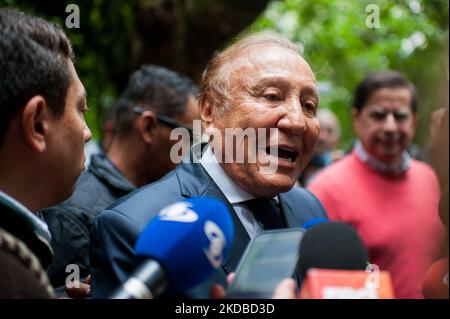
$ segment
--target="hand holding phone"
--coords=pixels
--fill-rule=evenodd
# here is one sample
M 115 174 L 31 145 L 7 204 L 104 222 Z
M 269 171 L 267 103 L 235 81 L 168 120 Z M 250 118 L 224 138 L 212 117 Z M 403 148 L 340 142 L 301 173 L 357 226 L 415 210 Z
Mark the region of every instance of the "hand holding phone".
M 299 254 L 299 245 L 305 230 L 300 228 L 266 231 L 259 234 L 251 241 L 244 254 L 237 268 L 235 276 L 227 291 L 227 298 L 271 298 L 277 285 L 284 279 L 288 277 L 295 277 Z

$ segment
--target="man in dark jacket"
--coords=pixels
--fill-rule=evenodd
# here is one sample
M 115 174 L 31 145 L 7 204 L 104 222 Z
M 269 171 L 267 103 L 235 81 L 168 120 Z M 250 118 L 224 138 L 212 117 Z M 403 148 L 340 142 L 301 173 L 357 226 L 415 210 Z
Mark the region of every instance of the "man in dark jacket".
M 44 217 L 48 224 L 52 235 L 52 246 L 55 251 L 54 259 L 48 270 L 48 274 L 53 285 L 61 289 L 71 277 L 73 266 L 78 267 L 81 279 L 89 275 L 89 258 L 88 249 L 91 221 L 101 211 L 136 188 L 155 181 L 174 168 L 176 164 L 170 160 L 170 148 L 176 141 L 170 139 L 171 128 L 180 127 L 191 128 L 193 120 L 198 117 L 198 108 L 195 98 L 195 86 L 190 80 L 162 67 L 145 65 L 131 75 L 128 85 L 115 105 L 115 132 L 106 154 L 92 155 L 90 167 L 79 179 L 75 192 L 68 200 L 56 206 L 43 211 Z
M 52 296 L 52 290 L 43 271 L 52 260 L 52 250 L 49 243 L 51 236 L 45 223 L 37 212 L 45 207 L 54 205 L 68 198 L 73 192 L 76 182 L 84 167 L 84 143 L 90 139 L 91 135 L 84 118 L 86 110 L 86 92 L 76 73 L 73 63 L 73 53 L 70 43 L 61 28 L 42 19 L 6 9 L 0 9 L 0 270 L 0 285 L 1 297 L 10 298 L 43 298 Z

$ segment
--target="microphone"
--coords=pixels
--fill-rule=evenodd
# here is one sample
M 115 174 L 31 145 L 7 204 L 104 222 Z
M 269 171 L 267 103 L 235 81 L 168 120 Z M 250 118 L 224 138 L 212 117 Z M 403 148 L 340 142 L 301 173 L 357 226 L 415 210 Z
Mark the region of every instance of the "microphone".
M 316 225 L 320 223 L 326 222 L 330 221 L 326 218 L 313 218 L 304 223 L 302 226 L 303 229 L 307 230 Z
M 380 272 L 377 266 L 368 263 L 368 255 L 362 240 L 357 233 L 351 226 L 338 222 L 327 222 L 314 225 L 304 235 L 300 244 L 298 271 L 303 280 L 299 297 L 303 299 L 360 299 L 393 298 L 393 290 L 390 275 L 385 272 Z
M 185 292 L 201 283 L 216 271 L 227 257 L 231 249 L 234 235 L 234 228 L 232 219 L 225 205 L 220 201 L 203 197 L 197 197 L 174 203 L 161 210 L 158 215 L 149 222 L 137 240 L 135 247 L 135 253 L 142 262 L 129 278 L 110 298 L 115 299 L 141 299 L 158 298 L 163 292 L 174 293 Z

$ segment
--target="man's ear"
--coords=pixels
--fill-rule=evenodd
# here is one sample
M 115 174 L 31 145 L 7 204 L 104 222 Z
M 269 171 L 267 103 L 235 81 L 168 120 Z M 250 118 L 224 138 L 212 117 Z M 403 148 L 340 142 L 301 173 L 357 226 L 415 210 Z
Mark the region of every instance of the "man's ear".
M 137 132 L 138 130 L 139 135 L 145 142 L 149 144 L 152 143 L 154 136 L 154 129 L 157 123 L 156 115 L 153 111 L 147 110 L 140 116 L 139 117 L 136 122 Z
M 31 98 L 24 107 L 22 114 L 22 130 L 26 143 L 30 146 L 32 150 L 38 153 L 44 152 L 47 146 L 47 139 L 48 135 L 50 110 L 49 112 L 45 99 L 41 96 L 38 95 Z
M 359 110 L 357 108 L 353 107 L 351 111 L 352 120 L 355 121 L 356 119 L 359 115 Z
M 214 123 L 214 118 L 213 114 L 214 110 L 214 98 L 210 92 L 207 92 L 201 96 L 199 101 L 200 109 L 200 115 L 205 132 L 209 135 L 213 135 Z
M 352 120 L 354 129 L 357 134 L 359 127 L 360 124 L 359 122 L 360 116 L 359 118 L 360 114 L 361 111 L 354 107 L 353 106 L 351 113 Z

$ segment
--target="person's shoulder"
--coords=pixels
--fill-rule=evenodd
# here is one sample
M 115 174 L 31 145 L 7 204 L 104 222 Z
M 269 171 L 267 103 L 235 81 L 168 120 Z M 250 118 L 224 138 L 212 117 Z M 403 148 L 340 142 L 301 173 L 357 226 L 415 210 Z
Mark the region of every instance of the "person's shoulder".
M 302 187 L 293 187 L 290 191 L 286 193 L 294 198 L 296 198 L 302 200 L 307 200 L 314 199 L 315 197 L 310 191 Z
M 413 169 L 424 173 L 433 174 L 434 172 L 433 168 L 427 163 L 423 161 L 412 159 L 411 158 L 411 162 L 410 167 Z
M 331 184 L 335 182 L 345 182 L 347 176 L 354 173 L 354 169 L 357 165 L 356 159 L 353 154 L 348 154 L 348 155 L 326 167 L 317 174 L 308 185 L 308 190 L 310 187 L 310 185 L 325 184 Z
M 295 207 L 302 207 L 302 208 L 306 207 L 311 213 L 318 214 L 321 216 L 326 216 L 325 210 L 323 206 L 316 196 L 313 193 L 306 189 L 301 187 L 293 187 L 289 192 L 285 193 L 285 198 L 287 198 L 291 205 Z
M 21 240 L 0 227 L 0 258 L 2 269 L 0 276 L 0 299 L 19 298 L 30 298 L 37 299 L 53 297 L 53 290 L 46 274 L 37 258 L 34 254 Z
M 75 189 L 72 195 L 64 201 L 54 206 L 44 209 L 42 212 L 45 218 L 58 218 L 59 215 L 63 215 L 63 218 L 68 215 L 72 215 L 83 220 L 88 216 L 87 218 L 91 218 L 100 212 L 98 211 L 109 205 L 107 204 L 102 205 L 103 197 L 102 195 L 108 192 L 105 185 L 91 172 L 87 170 L 80 176 Z M 102 208 L 98 209 L 96 208 L 103 206 Z
M 137 189 L 129 194 L 123 197 L 114 203 L 99 214 L 96 218 L 105 218 L 103 216 L 106 211 L 109 214 L 119 214 L 136 221 L 146 223 L 148 219 L 156 215 L 164 207 L 172 203 L 182 199 L 179 184 L 175 174 L 173 171 L 156 182 L 149 184 Z
M 437 177 L 435 172 L 431 166 L 427 163 L 422 161 L 412 159 L 411 161 L 410 168 L 413 173 L 423 178 L 427 178 L 434 181 L 437 181 Z

